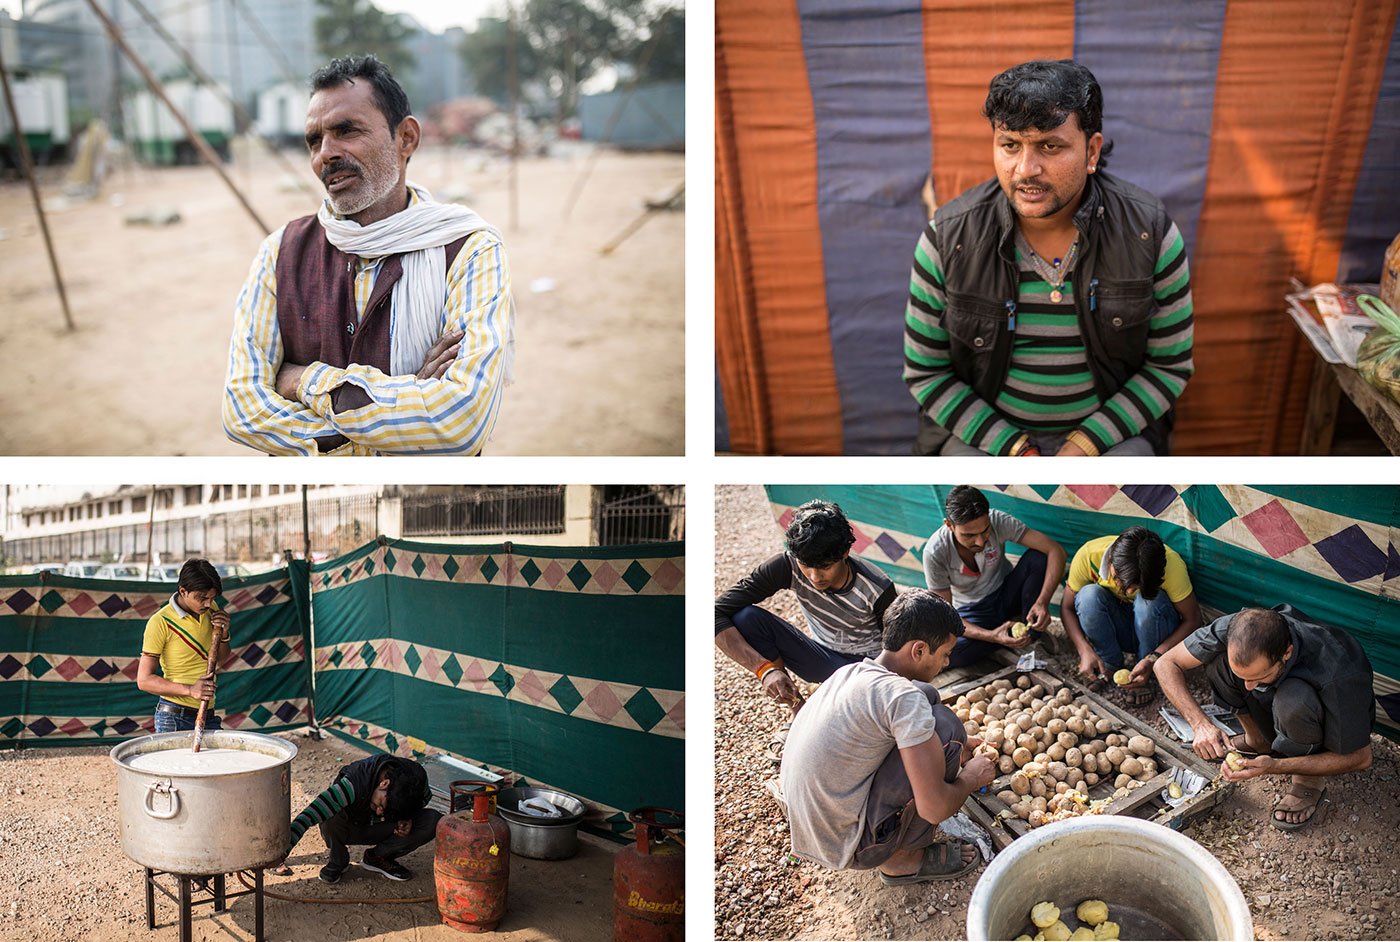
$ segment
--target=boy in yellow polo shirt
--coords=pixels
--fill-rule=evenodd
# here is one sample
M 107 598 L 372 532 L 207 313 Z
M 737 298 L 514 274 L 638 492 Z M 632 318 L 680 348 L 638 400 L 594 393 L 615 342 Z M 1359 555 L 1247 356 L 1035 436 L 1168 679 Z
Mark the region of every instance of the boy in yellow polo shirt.
M 180 570 L 176 592 L 169 602 L 149 619 L 144 633 L 137 682 L 139 689 L 159 696 L 155 714 L 155 732 L 193 730 L 201 699 L 208 699 L 210 709 L 206 711 L 205 729 L 221 729 L 221 718 L 212 712 L 216 687 L 215 676 L 207 670 L 211 644 L 228 645 L 229 613 L 215 608 L 215 600 L 222 591 L 221 577 L 207 560 L 191 559 Z
M 1119 535 L 1099 537 L 1084 544 L 1073 557 L 1061 605 L 1061 619 L 1080 656 L 1079 670 L 1084 676 L 1107 678 L 1124 666 L 1125 653 L 1137 658 L 1124 691 L 1131 703 L 1142 704 L 1151 700 L 1152 663 L 1201 625 L 1201 612 L 1183 560 L 1175 551 L 1166 547 L 1160 537 L 1143 526 L 1133 526 Z

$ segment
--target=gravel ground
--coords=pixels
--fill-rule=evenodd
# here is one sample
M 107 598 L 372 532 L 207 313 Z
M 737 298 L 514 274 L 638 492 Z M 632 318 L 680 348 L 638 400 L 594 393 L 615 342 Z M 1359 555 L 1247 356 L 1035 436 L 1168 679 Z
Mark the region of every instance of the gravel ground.
M 763 783 L 776 775 L 763 751 L 784 711 L 763 696 L 753 677 L 722 656 L 716 655 L 716 932 L 719 939 L 963 939 L 966 906 L 979 871 L 959 882 L 885 889 L 873 873 L 833 872 L 812 864 L 789 865 L 787 826 Z M 1333 782 L 1317 825 L 1291 834 L 1269 827 L 1266 813 L 1279 789 L 1278 779 L 1257 779 L 1242 784 L 1226 802 L 1184 832 L 1220 858 L 1249 899 L 1258 939 L 1394 939 L 1400 864 L 1395 838 L 1400 828 L 1400 749 L 1388 740 L 1373 735 L 1373 767 Z M 720 486 L 716 493 L 716 592 L 721 591 L 781 547 L 781 537 L 760 486 Z M 795 624 L 803 624 L 793 597 L 784 591 L 768 607 Z M 1157 713 L 1164 702 L 1160 697 L 1143 707 L 1126 707 L 1160 732 L 1166 730 Z M 1053 669 L 1061 673 L 1074 669 L 1074 662 L 1056 657 Z
M 146 942 L 178 939 L 178 905 L 156 893 L 156 931 L 146 929 L 141 868 L 120 851 L 115 774 L 106 746 L 0 750 L 0 941 Z M 507 913 L 493 938 L 522 942 L 602 942 L 610 938 L 613 846 L 582 834 L 579 855 L 566 861 L 541 861 L 512 856 Z M 457 940 L 463 935 L 442 923 L 434 902 L 387 905 L 331 905 L 280 901 L 269 897 L 265 900 L 265 937 L 271 942 L 338 942 L 342 940 Z M 292 876 L 267 876 L 266 889 L 291 895 L 331 899 L 404 898 L 434 894 L 433 843 L 419 848 L 401 860 L 414 875 L 408 882 L 392 882 L 353 865 L 339 884 L 327 886 L 316 878 L 327 852 L 318 828 L 306 833 L 289 859 Z M 331 782 L 340 766 L 369 754 L 332 735 L 320 741 L 285 732 L 300 750 L 293 762 L 291 805 L 293 815 Z M 253 899 L 238 898 L 220 915 L 207 905 L 192 910 L 192 938 L 198 942 L 236 942 L 254 937 Z M 244 889 L 235 878 L 228 879 L 229 892 Z M 351 860 L 358 863 L 362 847 L 351 847 Z M 175 892 L 175 880 L 167 876 L 162 884 Z

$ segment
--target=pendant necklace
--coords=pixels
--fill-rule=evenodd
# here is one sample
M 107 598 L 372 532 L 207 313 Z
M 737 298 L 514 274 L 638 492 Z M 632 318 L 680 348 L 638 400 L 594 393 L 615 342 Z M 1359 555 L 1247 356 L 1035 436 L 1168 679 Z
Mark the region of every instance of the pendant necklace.
M 1048 283 L 1051 289 L 1049 298 L 1052 303 L 1061 303 L 1064 297 L 1063 286 L 1068 274 L 1071 270 L 1078 251 L 1078 239 L 1077 235 L 1063 259 L 1054 259 L 1053 262 L 1048 262 L 1037 254 L 1022 234 L 1018 232 L 1017 236 L 1037 273 Z

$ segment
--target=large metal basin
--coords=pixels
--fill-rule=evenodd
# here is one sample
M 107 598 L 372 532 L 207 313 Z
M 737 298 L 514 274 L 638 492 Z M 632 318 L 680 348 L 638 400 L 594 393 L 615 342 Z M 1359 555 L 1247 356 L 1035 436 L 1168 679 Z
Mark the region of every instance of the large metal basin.
M 577 828 L 587 809 L 583 802 L 574 796 L 550 789 L 531 787 L 515 787 L 500 790 L 497 800 L 497 810 L 510 829 L 512 853 L 535 859 L 552 860 L 566 859 L 576 855 L 578 848 Z M 535 817 L 518 809 L 520 802 L 534 797 L 545 799 L 567 813 L 557 818 Z
M 1128 816 L 1096 814 L 1045 825 L 1016 840 L 993 860 L 975 886 L 968 907 L 967 938 L 972 942 L 1014 939 L 1030 925 L 1028 913 L 1036 902 L 1053 901 L 1072 918 L 1074 907 L 1085 898 L 1102 899 L 1109 904 L 1110 918 L 1121 924 L 1124 939 L 1253 940 L 1252 918 L 1245 898 L 1226 868 L 1199 844 L 1168 828 Z
M 281 860 L 290 838 L 290 765 L 298 750 L 286 740 L 257 733 L 220 730 L 205 732 L 201 749 L 232 749 L 259 753 L 276 759 L 273 765 L 245 771 L 206 773 L 157 772 L 131 768 L 130 761 L 140 755 L 176 749 L 191 750 L 193 732 L 161 733 L 140 738 L 115 746 L 109 754 L 117 767 L 120 834 L 123 852 L 136 863 L 162 871 L 184 874 L 217 874 L 264 867 Z

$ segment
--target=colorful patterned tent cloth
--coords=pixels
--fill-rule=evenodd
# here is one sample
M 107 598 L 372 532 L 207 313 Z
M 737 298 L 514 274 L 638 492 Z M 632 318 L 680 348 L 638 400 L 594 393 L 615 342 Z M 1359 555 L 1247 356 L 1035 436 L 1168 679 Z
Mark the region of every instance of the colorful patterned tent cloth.
M 81 745 L 115 742 L 153 732 L 154 697 L 139 690 L 135 683 L 146 621 L 174 594 L 174 584 L 80 579 L 49 574 L 0 577 L 0 747 Z M 221 602 L 236 618 L 231 650 L 222 665 L 216 708 L 227 728 L 265 732 L 287 729 L 306 722 L 309 699 L 309 675 L 301 613 L 286 570 L 248 578 L 225 580 Z
M 1344 628 L 1362 644 L 1373 667 L 1378 701 L 1377 728 L 1400 740 L 1400 487 L 1194 485 L 1190 486 L 1016 485 L 982 488 L 993 508 L 1005 511 L 1060 542 L 1071 555 L 1084 541 L 1140 524 L 1151 528 L 1184 557 L 1201 604 L 1224 611 L 1289 602 L 1315 619 Z M 766 488 L 777 522 L 785 527 L 794 507 L 816 497 L 838 502 L 851 520 L 858 539 L 853 551 L 905 585 L 924 586 L 921 553 L 928 538 L 941 524 L 949 486 L 773 486 Z
M 620 835 L 631 830 L 624 813 L 642 805 L 684 807 L 684 546 L 678 543 L 620 547 L 467 546 L 386 540 L 313 569 L 318 719 L 342 737 L 403 756 L 442 750 L 527 784 L 552 787 L 581 796 L 604 810 L 607 830 Z
M 1105 91 L 1105 135 L 1116 143 L 1109 170 L 1159 195 L 1185 236 L 1193 272 L 1197 372 L 1181 400 L 1174 444 L 1177 453 L 1296 454 L 1314 355 L 1284 314 L 1289 281 L 1378 281 L 1384 248 L 1400 228 L 1400 0 L 1275 0 L 1269 3 L 1046 0 L 954 4 L 933 0 L 720 0 L 716 10 L 716 262 L 717 448 L 745 454 L 909 454 L 916 432 L 916 406 L 901 380 L 901 336 L 914 246 L 927 218 L 919 193 L 930 170 L 939 204 L 991 176 L 991 132 L 980 111 L 991 77 L 1019 61 L 1073 57 L 1093 70 Z
M 631 832 L 624 813 L 645 805 L 684 808 L 684 544 L 672 543 L 619 547 L 468 546 L 381 540 L 314 568 L 309 577 L 305 563 L 255 578 L 225 581 L 224 603 L 234 616 L 234 645 L 220 679 L 218 709 L 229 728 L 268 732 L 299 726 L 310 719 L 307 604 L 314 606 L 317 723 L 360 745 L 405 756 L 444 751 L 524 784 L 549 786 L 579 795 L 604 811 L 601 831 L 615 836 Z M 30 576 L 0 577 L 0 747 L 113 743 L 152 732 L 153 698 L 134 685 L 144 625 L 175 589 L 173 585 Z

